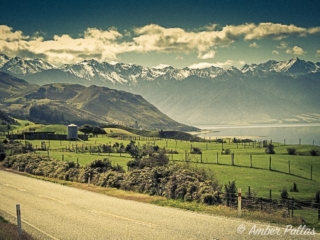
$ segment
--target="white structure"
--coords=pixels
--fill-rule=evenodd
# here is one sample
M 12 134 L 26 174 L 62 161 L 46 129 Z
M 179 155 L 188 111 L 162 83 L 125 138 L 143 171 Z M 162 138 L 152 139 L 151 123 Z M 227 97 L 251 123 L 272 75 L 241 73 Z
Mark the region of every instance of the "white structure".
M 78 138 L 78 126 L 74 124 L 70 124 L 69 126 L 68 124 L 68 132 L 67 139 L 70 140 L 77 140 Z

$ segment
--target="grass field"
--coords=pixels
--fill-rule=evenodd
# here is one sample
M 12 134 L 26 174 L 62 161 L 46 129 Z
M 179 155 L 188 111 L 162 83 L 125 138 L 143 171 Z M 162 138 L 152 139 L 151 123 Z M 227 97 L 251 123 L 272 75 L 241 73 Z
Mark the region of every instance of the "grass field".
M 261 197 L 269 197 L 270 191 L 271 190 L 273 198 L 280 198 L 280 192 L 285 187 L 289 192 L 290 197 L 303 200 L 314 198 L 315 194 L 320 188 L 320 157 L 307 155 L 311 149 L 316 149 L 320 151 L 320 146 L 294 145 L 286 146 L 275 143 L 275 148 L 276 154 L 266 154 L 264 148 L 257 147 L 257 143 L 254 148 L 252 143 L 244 145 L 224 143 L 224 149 L 229 149 L 234 155 L 234 166 L 232 166 L 232 155 L 221 154 L 222 144 L 213 142 L 191 142 L 176 140 L 164 140 L 154 141 L 139 141 L 135 144 L 142 146 L 146 144 L 151 145 L 157 145 L 162 148 L 174 150 L 179 154 L 169 154 L 169 159 L 174 162 L 185 164 L 187 159 L 187 163 L 194 167 L 207 169 L 214 173 L 219 180 L 220 184 L 225 184 L 229 181 L 235 180 L 238 187 L 243 189 L 243 192 L 247 192 L 249 187 L 254 194 Z M 94 160 L 98 159 L 109 158 L 114 164 L 118 164 L 127 169 L 126 163 L 131 159 L 129 155 L 125 153 L 97 153 L 91 154 L 84 149 L 104 144 L 111 146 L 116 143 L 121 143 L 125 146 L 130 142 L 104 136 L 99 136 L 96 138 L 89 138 L 89 141 L 84 142 L 56 141 L 46 141 L 46 145 L 50 147 L 49 156 L 59 160 L 79 162 L 81 165 L 85 165 Z M 288 155 L 287 150 L 288 147 L 295 148 L 297 152 L 305 155 Z M 198 154 L 190 154 L 190 148 L 197 147 L 202 150 L 202 155 Z M 35 147 L 41 147 L 41 140 L 28 141 Z M 296 182 L 299 192 L 291 192 L 289 191 Z M 37 151 L 39 154 L 48 155 L 48 151 Z M 269 170 L 270 159 L 271 157 L 271 170 Z M 116 132 L 115 128 L 112 131 Z M 120 132 L 124 133 L 122 129 Z

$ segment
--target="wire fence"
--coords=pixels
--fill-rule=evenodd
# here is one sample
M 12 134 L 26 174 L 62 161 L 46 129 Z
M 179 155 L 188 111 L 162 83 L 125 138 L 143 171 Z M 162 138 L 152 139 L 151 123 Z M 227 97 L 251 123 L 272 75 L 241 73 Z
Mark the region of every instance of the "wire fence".
M 305 164 L 303 167 L 296 168 L 291 160 L 287 160 L 279 159 L 276 155 L 272 156 L 265 154 L 263 155 L 259 154 L 239 155 L 239 160 L 234 153 L 228 154 L 220 154 L 217 152 L 213 155 L 204 158 L 202 154 L 193 154 L 187 151 L 185 151 L 184 157 L 177 158 L 175 153 L 168 154 L 170 161 L 175 162 L 180 162 L 198 164 L 223 165 L 227 166 L 242 167 L 246 168 L 268 170 L 272 171 L 286 174 L 294 176 L 301 178 L 313 180 L 316 177 L 315 174 L 318 174 L 319 170 L 310 165 Z
M 281 212 L 283 218 L 291 218 L 295 217 L 300 218 L 302 223 L 315 223 L 320 221 L 320 203 L 319 199 L 316 199 L 307 201 L 303 201 L 292 198 L 273 198 L 270 196 L 269 198 L 253 196 L 248 193 L 241 197 L 241 209 L 252 210 L 256 210 L 269 213 L 273 213 L 276 211 Z M 222 192 L 219 195 L 225 204 L 230 207 L 234 208 L 238 208 L 238 198 L 235 193 L 229 194 L 229 195 Z

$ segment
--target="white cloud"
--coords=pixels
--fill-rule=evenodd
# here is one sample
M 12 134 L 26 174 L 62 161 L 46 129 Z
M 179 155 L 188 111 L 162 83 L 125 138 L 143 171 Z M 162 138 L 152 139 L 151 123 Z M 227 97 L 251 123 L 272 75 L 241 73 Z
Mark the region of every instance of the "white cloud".
M 213 50 L 210 51 L 204 54 L 203 53 L 199 53 L 198 56 L 199 59 L 213 59 L 215 57 L 215 53 L 217 53 Z
M 163 69 L 169 67 L 170 67 L 170 65 L 164 64 L 160 64 L 158 65 L 153 67 L 153 68 L 158 69 Z
M 250 31 L 246 32 L 245 37 L 244 39 L 249 40 L 257 39 L 270 38 L 278 40 L 280 40 L 289 36 L 306 36 L 307 32 L 309 31 L 305 28 L 298 27 L 292 24 L 290 25 L 278 24 L 267 22 L 269 23 L 261 23 L 257 26 L 252 27 Z
M 217 66 L 215 64 L 206 62 L 201 62 L 203 63 L 197 63 L 193 64 L 188 67 L 190 69 L 201 69 L 208 68 L 213 66 Z
M 189 66 L 188 68 L 193 69 L 201 69 L 210 67 L 215 66 L 213 67 L 228 68 L 234 65 L 239 65 L 241 66 L 245 64 L 245 62 L 240 60 L 237 62 L 236 62 L 232 60 L 228 60 L 224 62 L 207 63 L 209 62 L 196 63 Z
M 287 49 L 286 52 L 287 54 L 300 55 L 304 55 L 305 52 L 301 47 L 295 46 L 291 49 Z
M 30 38 L 28 37 L 30 36 L 24 36 L 22 32 L 23 31 L 13 31 L 13 29 L 12 28 L 5 25 L 0 25 L 0 40 L 9 41 L 17 41 Z
M 287 43 L 285 42 L 281 42 L 279 46 L 276 47 L 279 49 L 286 49 L 287 47 Z
M 276 55 L 279 55 L 279 51 L 275 50 L 274 51 L 273 49 L 272 54 Z
M 277 24 L 268 22 L 258 24 L 250 23 L 238 25 L 227 25 L 219 29 L 217 25 L 213 24 L 192 31 L 188 31 L 181 28 L 167 28 L 154 24 L 147 25 L 129 30 L 124 30 L 122 34 L 116 28 L 111 28 L 104 30 L 93 28 L 88 28 L 81 36 L 76 38 L 66 34 L 60 35 L 56 35 L 51 39 L 46 40 L 37 33 L 33 36 L 25 36 L 22 31 L 14 31 L 11 27 L 4 25 L 0 25 L 0 52 L 6 54 L 11 57 L 15 56 L 32 57 L 38 56 L 43 58 L 53 64 L 59 64 L 77 62 L 87 59 L 93 59 L 101 61 L 113 61 L 118 60 L 118 56 L 123 53 L 172 52 L 178 53 L 181 58 L 183 54 L 196 53 L 199 59 L 213 59 L 215 55 L 217 47 L 225 47 L 237 41 L 246 40 L 255 40 L 266 38 L 280 40 L 290 36 L 296 36 L 300 37 L 320 33 L 320 27 L 304 28 L 293 25 Z M 304 54 L 303 50 L 296 46 L 286 52 L 298 55 Z M 282 41 L 277 48 L 282 49 L 286 49 L 288 45 Z M 259 47 L 257 43 L 253 42 L 249 47 Z
M 254 42 L 249 45 L 249 46 L 253 48 L 259 48 L 260 46 L 255 42 Z

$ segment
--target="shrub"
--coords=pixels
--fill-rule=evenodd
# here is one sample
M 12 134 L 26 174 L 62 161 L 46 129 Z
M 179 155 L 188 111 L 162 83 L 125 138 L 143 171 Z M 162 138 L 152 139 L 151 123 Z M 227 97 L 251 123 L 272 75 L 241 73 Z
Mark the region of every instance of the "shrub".
M 232 152 L 231 151 L 230 149 L 225 149 L 224 154 L 228 155 Z
M 287 151 L 289 155 L 296 155 L 296 149 L 294 148 L 287 148 Z
M 319 155 L 319 151 L 315 149 L 314 149 L 310 150 L 311 157 L 312 156 L 318 156 Z
M 289 195 L 287 190 L 284 186 L 281 192 L 281 199 L 283 200 L 288 199 Z
M 319 189 L 316 193 L 315 198 L 316 203 L 320 203 L 320 191 Z
M 290 192 L 299 192 L 298 187 L 297 189 L 297 184 L 295 183 L 293 183 L 293 186 L 290 190 Z
M 2 152 L 0 152 L 0 161 L 3 161 L 6 157 L 6 153 Z
M 268 154 L 275 154 L 274 145 L 271 143 L 267 145 L 265 149 L 265 152 Z
M 213 194 L 204 194 L 203 196 L 202 194 L 201 201 L 202 203 L 206 204 L 211 205 L 215 203 L 215 198 Z
M 201 149 L 197 147 L 193 147 L 192 151 L 190 152 L 193 154 L 202 154 L 202 153 Z
M 225 184 L 225 189 L 224 198 L 225 196 L 227 206 L 231 206 L 229 205 L 235 203 L 236 199 L 236 196 L 237 190 L 235 181 L 230 182 L 230 180 L 228 184 L 229 185 Z

